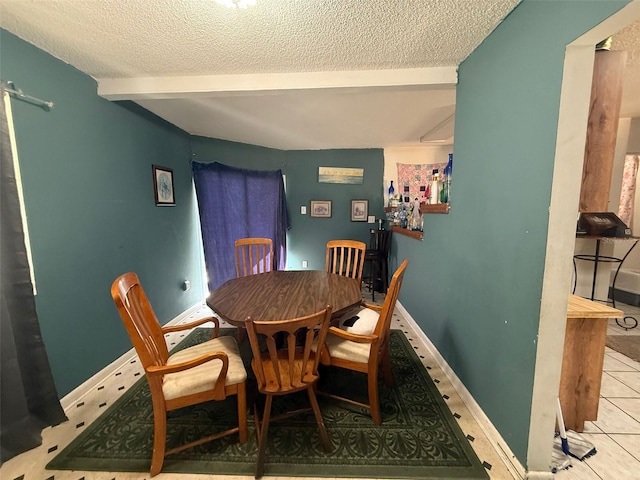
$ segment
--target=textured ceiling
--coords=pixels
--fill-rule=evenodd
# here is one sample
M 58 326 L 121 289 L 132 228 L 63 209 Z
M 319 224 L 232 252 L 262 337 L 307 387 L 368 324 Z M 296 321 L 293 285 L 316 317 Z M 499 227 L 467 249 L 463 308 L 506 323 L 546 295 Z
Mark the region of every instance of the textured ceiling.
M 627 50 L 627 59 L 623 83 L 623 93 L 621 113 L 621 117 L 640 117 L 640 19 L 620 31 L 612 37 L 612 50 Z
M 283 149 L 362 148 L 420 144 L 420 139 L 437 143 L 452 142 L 457 67 L 520 1 L 516 0 L 257 0 L 257 6 L 234 11 L 209 0 L 0 0 L 0 23 L 2 27 L 97 79 L 99 94 L 111 100 L 130 99 L 190 133 Z
M 258 0 L 257 5 L 244 10 L 232 10 L 208 0 L 2 0 L 2 26 L 96 78 L 111 77 L 270 73 L 347 70 L 368 70 L 444 66 L 456 66 L 484 39 L 516 4 L 519 0 L 348 0 Z

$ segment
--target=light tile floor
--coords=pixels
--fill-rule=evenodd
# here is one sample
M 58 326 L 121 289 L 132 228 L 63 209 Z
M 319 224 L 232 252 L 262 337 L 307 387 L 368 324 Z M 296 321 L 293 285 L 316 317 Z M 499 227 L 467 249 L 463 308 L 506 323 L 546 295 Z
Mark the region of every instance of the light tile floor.
M 0 468 L 0 479 L 5 480 L 141 480 L 150 478 L 148 473 L 61 471 L 44 470 L 45 465 L 75 437 L 82 431 L 143 375 L 141 367 L 135 359 L 123 365 L 114 365 L 114 374 L 98 385 L 88 394 L 74 402 L 74 406 L 66 410 L 69 421 L 43 431 L 43 444 L 8 461 Z M 413 345 L 450 409 L 492 480 L 510 480 L 515 478 L 509 471 L 496 450 L 431 355 L 400 314 L 395 313 L 392 328 L 401 329 Z M 214 475 L 161 474 L 153 479 L 190 480 L 218 479 L 231 480 L 236 478 L 249 479 L 254 477 L 238 477 Z M 180 342 L 188 333 L 182 332 L 167 336 L 167 341 L 170 348 Z M 209 309 L 204 306 L 187 321 L 212 314 Z M 371 297 L 370 293 L 363 291 L 364 299 L 369 301 Z M 383 295 L 376 294 L 376 303 L 383 301 Z
M 557 480 L 640 480 L 640 363 L 606 347 L 598 417 L 596 422 L 586 422 L 584 432 L 580 435 L 595 446 L 597 453 L 583 461 L 572 459 L 573 466 L 556 474 Z M 609 320 L 608 335 L 640 335 L 640 327 L 628 330 L 620 327 L 614 320 Z M 616 307 L 633 316 L 640 321 L 640 308 L 627 305 L 616 302 Z

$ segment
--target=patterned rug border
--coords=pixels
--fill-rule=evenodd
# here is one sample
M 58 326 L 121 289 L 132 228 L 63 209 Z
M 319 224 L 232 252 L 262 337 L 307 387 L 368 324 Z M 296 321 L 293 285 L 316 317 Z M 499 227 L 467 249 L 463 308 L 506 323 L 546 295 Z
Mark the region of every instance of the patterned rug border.
M 409 359 L 431 393 L 440 413 L 439 419 L 444 420 L 455 437 L 467 460 L 468 466 L 408 465 L 391 464 L 381 465 L 338 463 L 330 454 L 326 456 L 326 463 L 304 464 L 279 463 L 267 454 L 265 469 L 268 476 L 317 477 L 381 478 L 449 479 L 463 478 L 468 480 L 489 479 L 488 475 L 418 356 L 410 342 L 400 330 L 392 330 L 392 339 L 402 342 Z M 74 457 L 73 452 L 100 427 L 101 421 L 131 399 L 142 388 L 147 388 L 146 379 L 142 377 L 53 459 L 47 464 L 46 469 L 53 470 L 136 472 L 148 472 L 150 459 L 137 459 Z M 169 455 L 165 460 L 162 473 L 203 473 L 227 475 L 253 475 L 255 467 L 255 455 L 248 454 L 240 463 L 231 461 L 173 458 Z M 176 351 L 188 345 L 191 337 L 197 333 L 194 331 L 182 340 L 172 351 Z M 234 334 L 235 329 L 221 329 L 221 334 Z M 249 422 L 250 430 L 249 435 L 255 437 L 251 416 Z M 331 423 L 325 418 L 327 429 L 331 430 Z M 202 333 L 211 329 L 196 329 Z

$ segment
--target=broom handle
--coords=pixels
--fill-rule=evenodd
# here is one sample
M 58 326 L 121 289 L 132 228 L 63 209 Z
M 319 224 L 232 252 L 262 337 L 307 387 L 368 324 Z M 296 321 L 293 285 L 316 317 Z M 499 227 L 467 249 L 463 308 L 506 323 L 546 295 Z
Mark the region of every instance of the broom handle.
M 557 398 L 557 414 L 559 430 L 561 439 L 566 439 L 566 432 L 563 417 L 560 400 L 561 399 Z

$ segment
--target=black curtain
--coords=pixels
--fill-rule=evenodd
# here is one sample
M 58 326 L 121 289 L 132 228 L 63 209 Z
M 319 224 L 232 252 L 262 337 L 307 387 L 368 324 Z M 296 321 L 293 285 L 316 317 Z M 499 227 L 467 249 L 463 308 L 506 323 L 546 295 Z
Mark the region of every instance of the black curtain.
M 284 270 L 286 262 L 286 232 L 289 227 L 289 220 L 284 189 L 284 184 L 281 170 L 271 171 L 250 170 L 232 167 L 218 163 L 203 163 L 193 162 L 192 167 L 200 217 L 206 268 L 209 279 L 209 288 L 211 292 L 228 280 L 236 277 L 234 243 L 236 239 L 250 237 L 272 238 L 274 248 L 275 263 L 278 270 Z
M 53 380 L 47 355 L 42 339 L 36 310 L 25 243 L 7 119 L 4 91 L 0 87 L 0 141 L 1 163 L 0 204 L 1 216 L 0 233 L 1 274 L 0 349 L 0 427 L 1 463 L 23 452 L 42 444 L 41 430 L 46 427 L 59 424 L 67 419 L 59 401 Z

